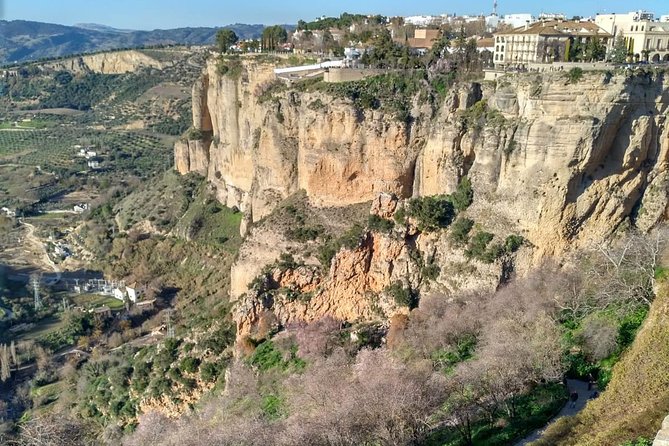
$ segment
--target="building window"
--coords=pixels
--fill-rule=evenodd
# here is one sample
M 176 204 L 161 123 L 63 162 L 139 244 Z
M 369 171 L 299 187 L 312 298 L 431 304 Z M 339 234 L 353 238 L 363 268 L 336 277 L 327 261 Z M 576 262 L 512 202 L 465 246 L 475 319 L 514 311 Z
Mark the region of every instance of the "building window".
M 657 45 L 657 49 L 660 50 L 662 49 L 662 39 L 658 39 Z
M 498 61 L 499 59 L 499 55 L 497 54 L 495 54 L 495 60 Z
M 647 39 L 645 49 L 650 49 L 651 45 L 651 40 L 653 39 Z

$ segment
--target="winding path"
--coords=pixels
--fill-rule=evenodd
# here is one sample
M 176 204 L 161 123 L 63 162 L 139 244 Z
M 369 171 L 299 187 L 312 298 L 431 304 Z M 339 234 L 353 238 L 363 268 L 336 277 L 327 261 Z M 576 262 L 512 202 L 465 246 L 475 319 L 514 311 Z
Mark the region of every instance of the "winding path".
M 577 415 L 586 405 L 589 397 L 595 389 L 591 390 L 588 390 L 588 383 L 584 381 L 569 379 L 571 380 L 566 380 L 570 395 L 573 392 L 577 392 L 579 397 L 574 406 L 572 407 L 571 401 L 567 403 L 557 415 L 545 426 L 535 431 L 527 437 L 515 444 L 515 446 L 526 446 L 535 441 L 540 439 L 546 429 L 561 417 Z

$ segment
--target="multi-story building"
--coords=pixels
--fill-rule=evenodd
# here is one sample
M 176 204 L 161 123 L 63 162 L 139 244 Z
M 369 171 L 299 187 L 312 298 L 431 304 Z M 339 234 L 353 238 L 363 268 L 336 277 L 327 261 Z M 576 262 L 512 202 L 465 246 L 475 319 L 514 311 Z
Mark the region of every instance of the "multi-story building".
M 535 20 L 531 14 L 523 13 L 520 14 L 508 14 L 503 16 L 502 23 L 504 23 L 515 28 L 521 27 L 531 23 Z
M 508 31 L 495 34 L 495 47 L 493 62 L 497 68 L 510 67 L 524 67 L 532 63 L 540 63 L 563 62 L 569 60 L 569 51 L 576 41 L 586 45 L 590 40 L 595 38 L 599 39 L 602 45 L 607 46 L 610 42 L 612 35 L 592 22 L 575 21 L 551 20 L 538 22 Z
M 638 11 L 625 14 L 601 14 L 596 16 L 595 23 L 612 35 L 624 37 L 629 54 L 637 60 L 645 60 L 653 62 L 669 62 L 669 23 L 664 21 L 654 21 L 654 14 L 644 11 Z

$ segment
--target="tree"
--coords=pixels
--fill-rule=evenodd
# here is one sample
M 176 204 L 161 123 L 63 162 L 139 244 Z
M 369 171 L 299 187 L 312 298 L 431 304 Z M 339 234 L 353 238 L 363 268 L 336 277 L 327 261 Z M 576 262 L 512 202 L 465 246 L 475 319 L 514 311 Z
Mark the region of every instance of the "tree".
M 229 29 L 222 29 L 217 32 L 216 37 L 216 42 L 218 47 L 221 52 L 225 53 L 229 52 L 231 46 L 238 42 L 239 38 L 233 30 Z
M 263 31 L 261 41 L 263 50 L 273 51 L 277 50 L 280 45 L 286 42 L 288 37 L 287 32 L 284 28 L 278 25 L 274 25 L 266 28 Z
M 11 371 L 10 366 L 11 366 L 9 350 L 6 345 L 3 344 L 0 348 L 0 380 L 3 382 L 7 381 L 11 375 Z
M 604 59 L 606 55 L 606 47 L 602 44 L 600 39 L 595 37 L 588 40 L 585 46 L 584 59 L 588 61 L 600 61 Z
M 624 38 L 622 34 L 618 34 L 615 41 L 614 46 L 611 52 L 611 61 L 614 63 L 625 63 L 629 54 L 628 48 Z

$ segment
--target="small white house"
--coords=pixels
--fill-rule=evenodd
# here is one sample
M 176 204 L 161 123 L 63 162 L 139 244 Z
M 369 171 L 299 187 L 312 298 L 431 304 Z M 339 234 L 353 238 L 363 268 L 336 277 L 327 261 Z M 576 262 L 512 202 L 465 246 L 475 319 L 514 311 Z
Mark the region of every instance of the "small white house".
M 113 291 L 113 297 L 119 300 L 124 302 L 125 300 L 125 293 L 119 288 L 115 288 Z
M 141 295 L 140 291 L 139 290 L 136 286 L 137 285 L 131 285 L 133 286 L 128 286 L 127 285 L 126 290 L 128 297 L 131 302 L 136 303 Z
M 87 162 L 88 167 L 94 170 L 96 170 L 100 169 L 100 162 L 96 160 L 92 160 Z
M 16 213 L 15 210 L 12 210 L 6 207 L 2 207 L 1 210 L 2 212 L 6 214 L 7 217 L 16 217 Z
M 74 212 L 80 214 L 88 210 L 89 208 L 89 204 L 85 203 L 84 203 L 73 206 L 73 210 Z

